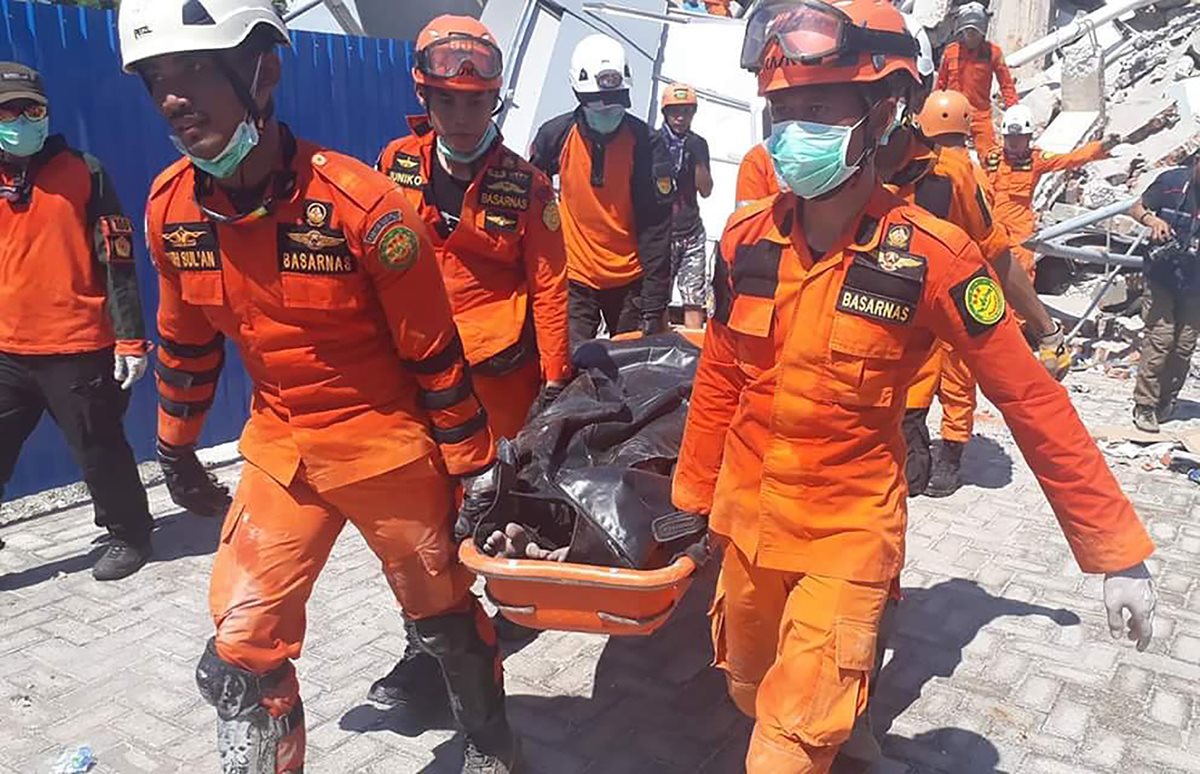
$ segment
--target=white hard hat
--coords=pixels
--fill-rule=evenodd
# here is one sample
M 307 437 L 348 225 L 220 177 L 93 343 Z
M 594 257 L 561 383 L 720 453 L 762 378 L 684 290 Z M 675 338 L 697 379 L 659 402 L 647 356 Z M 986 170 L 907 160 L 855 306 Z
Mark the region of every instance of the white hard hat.
M 582 94 L 590 94 L 608 91 L 628 90 L 630 86 L 631 76 L 624 49 L 619 42 L 603 34 L 593 34 L 581 40 L 574 50 L 571 59 L 570 83 L 575 92 Z
M 989 20 L 987 11 L 981 3 L 975 2 L 970 2 L 960 7 L 957 17 L 957 32 L 970 28 L 975 29 L 981 33 L 986 35 Z
M 286 45 L 290 43 L 286 26 L 270 0 L 123 0 L 119 7 L 119 37 L 124 70 L 131 73 L 137 64 L 159 55 L 193 52 L 231 50 L 244 42 L 258 26 L 265 25 L 274 31 L 277 42 Z
M 904 14 L 904 20 L 909 32 L 916 40 L 918 44 L 918 53 L 916 63 L 918 72 L 923 80 L 933 76 L 937 70 L 933 55 L 933 49 L 927 29 L 911 14 Z
M 1003 115 L 1002 126 L 1004 135 L 1033 135 L 1033 115 L 1030 108 L 1020 103 L 1007 109 Z

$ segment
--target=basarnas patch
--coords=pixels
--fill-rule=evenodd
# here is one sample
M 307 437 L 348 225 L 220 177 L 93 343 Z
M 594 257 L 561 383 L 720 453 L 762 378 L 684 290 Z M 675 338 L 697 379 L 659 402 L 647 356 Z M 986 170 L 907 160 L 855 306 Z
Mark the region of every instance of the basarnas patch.
M 528 210 L 530 203 L 530 195 L 532 184 L 532 173 L 516 169 L 502 169 L 490 168 L 485 171 L 481 186 L 479 200 L 482 207 L 492 207 L 523 212 Z
M 329 229 L 280 224 L 278 234 L 278 269 L 284 273 L 298 273 L 314 275 L 340 275 L 353 273 L 357 265 L 350 251 L 343 233 Z

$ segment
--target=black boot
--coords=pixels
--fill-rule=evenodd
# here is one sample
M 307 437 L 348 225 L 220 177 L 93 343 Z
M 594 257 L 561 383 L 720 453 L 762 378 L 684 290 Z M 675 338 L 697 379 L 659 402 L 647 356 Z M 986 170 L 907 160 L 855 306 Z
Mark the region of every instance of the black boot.
M 901 425 L 907 448 L 905 471 L 910 497 L 914 497 L 924 493 L 929 482 L 931 463 L 931 443 L 926 421 L 928 409 L 908 409 Z
M 499 680 L 499 660 L 496 645 L 482 640 L 473 613 L 460 613 L 413 621 L 406 625 L 419 640 L 424 649 L 437 658 L 441 666 L 455 719 L 467 738 L 462 774 L 511 774 L 518 769 L 519 746 L 506 720 L 503 689 Z
M 929 481 L 924 492 L 927 496 L 937 498 L 951 496 L 961 485 L 960 467 L 962 454 L 965 444 L 961 442 L 955 442 L 943 440 L 933 466 Z
M 152 555 L 151 541 L 148 536 L 143 540 L 131 540 L 119 537 L 113 537 L 108 546 L 93 567 L 93 577 L 99 581 L 109 581 L 122 579 L 135 573 L 148 562 Z
M 450 707 L 441 668 L 436 658 L 424 651 L 410 628 L 406 626 L 407 643 L 404 653 L 388 675 L 375 681 L 370 687 L 367 699 L 373 703 L 388 707 L 396 707 L 431 712 Z

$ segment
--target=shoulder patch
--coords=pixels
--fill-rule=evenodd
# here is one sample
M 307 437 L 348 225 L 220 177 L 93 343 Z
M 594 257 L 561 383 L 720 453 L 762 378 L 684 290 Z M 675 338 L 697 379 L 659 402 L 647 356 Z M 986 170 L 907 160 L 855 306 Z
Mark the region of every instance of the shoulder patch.
M 420 241 L 416 232 L 404 226 L 393 226 L 383 233 L 379 240 L 378 249 L 380 262 L 386 268 L 393 271 L 404 272 L 410 269 L 415 263 L 418 257 L 420 249 Z
M 557 201 L 551 200 L 544 205 L 542 216 L 543 223 L 547 229 L 552 232 L 557 232 L 561 227 L 561 216 Z
M 986 267 L 981 267 L 974 274 L 949 289 L 951 299 L 959 313 L 968 334 L 973 337 L 983 334 L 995 326 L 1003 319 L 1006 309 L 1006 304 L 1002 289 L 997 281 L 991 276 Z

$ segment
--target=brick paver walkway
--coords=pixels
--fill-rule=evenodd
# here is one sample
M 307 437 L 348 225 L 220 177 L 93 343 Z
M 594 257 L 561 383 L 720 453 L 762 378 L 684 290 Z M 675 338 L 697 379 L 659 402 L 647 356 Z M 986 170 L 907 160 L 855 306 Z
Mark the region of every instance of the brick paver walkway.
M 876 705 L 889 723 L 883 774 L 930 772 L 1200 772 L 1200 526 L 1195 515 L 1200 489 L 1177 472 L 1143 470 L 1139 463 L 1114 466 L 1160 547 L 1152 564 L 1161 594 L 1155 642 L 1146 654 L 1109 639 L 1100 601 L 1100 578 L 1080 575 L 1033 478 L 1000 421 L 985 410 L 965 459 L 970 486 L 946 500 L 917 499 L 912 506 L 909 564 L 893 659 L 885 669 Z M 191 672 L 210 629 L 204 597 L 219 525 L 177 512 L 160 486 L 150 492 L 159 521 L 156 561 L 129 581 L 98 585 L 87 571 L 98 549 L 86 505 L 2 528 L 9 547 L 0 552 L 0 773 L 41 774 L 65 747 L 88 742 L 98 752 L 98 772 L 215 772 L 213 711 L 196 694 Z M 534 771 L 546 773 L 739 772 L 749 727 L 724 696 L 723 680 L 707 668 L 710 653 L 704 610 L 713 585 L 711 570 L 695 586 L 678 615 L 657 636 L 637 641 L 548 632 L 506 658 L 511 719 L 524 738 Z M 344 533 L 310 603 L 308 642 L 299 666 L 309 725 L 310 773 L 457 771 L 462 745 L 445 726 L 431 731 L 364 703 L 368 683 L 388 668 L 402 648 L 401 626 L 375 562 L 356 533 Z M 1089 424 L 1122 421 L 1128 416 L 1130 384 L 1090 373 L 1071 376 L 1072 394 Z M 1200 418 L 1200 403 L 1187 403 L 1184 413 Z M 236 480 L 237 467 L 222 469 L 222 479 Z

